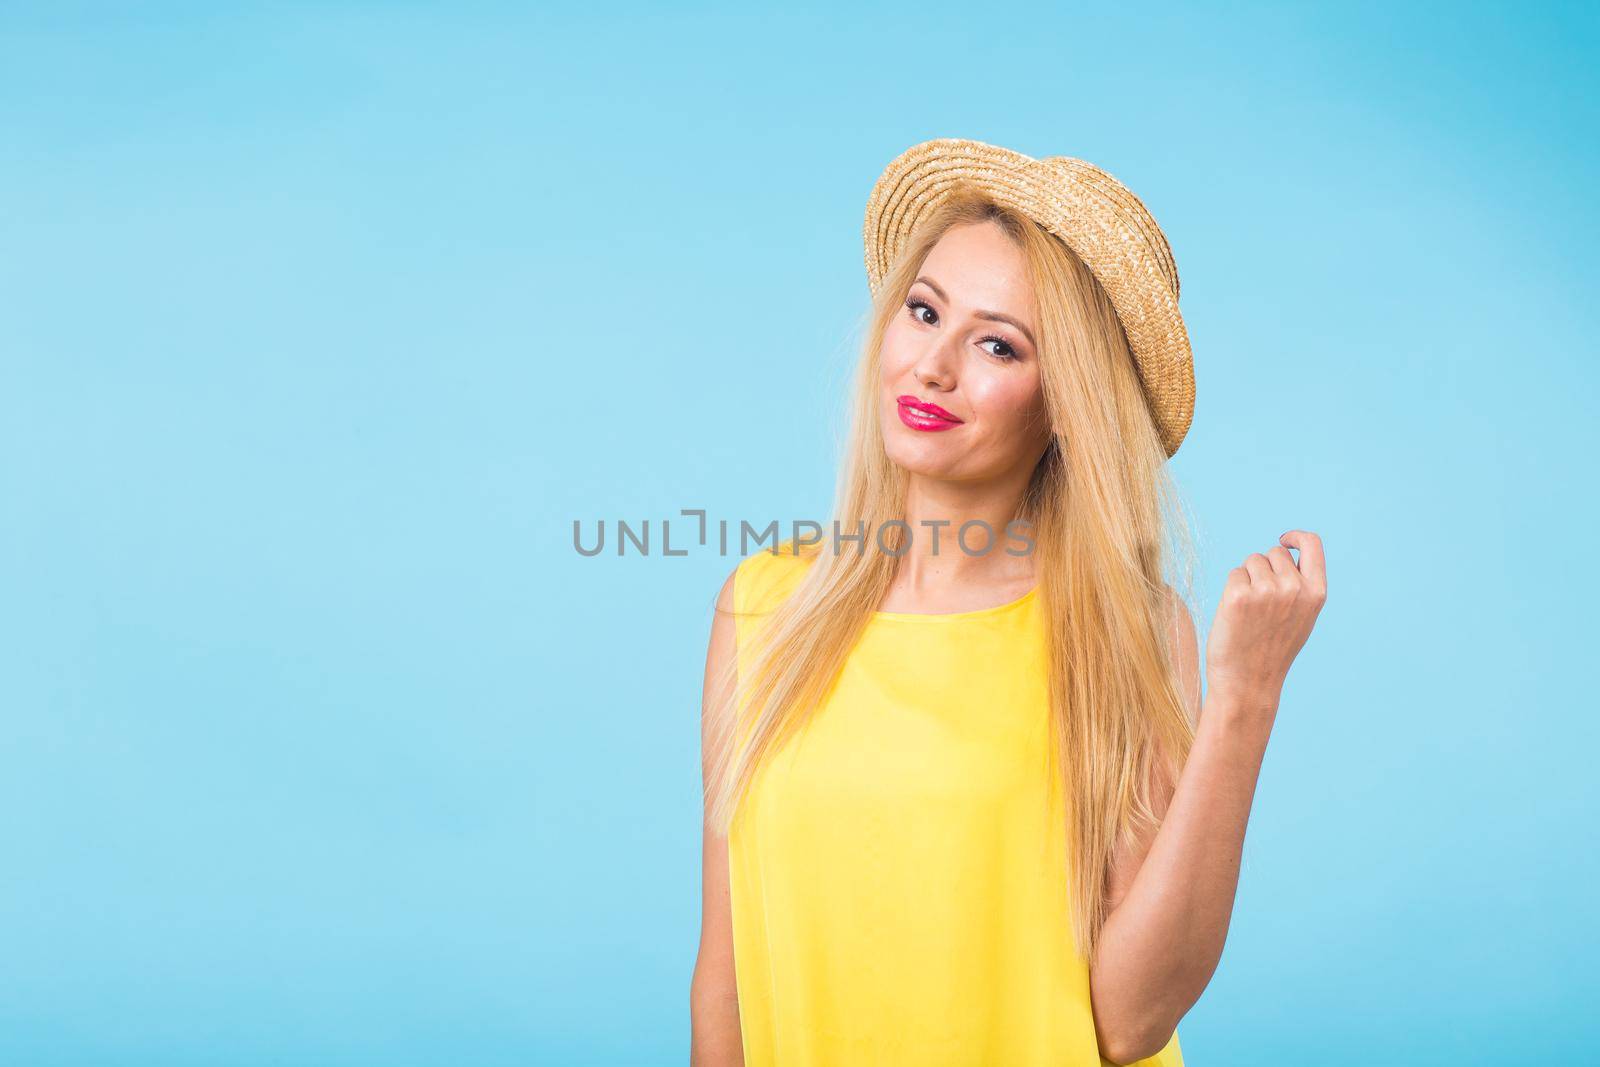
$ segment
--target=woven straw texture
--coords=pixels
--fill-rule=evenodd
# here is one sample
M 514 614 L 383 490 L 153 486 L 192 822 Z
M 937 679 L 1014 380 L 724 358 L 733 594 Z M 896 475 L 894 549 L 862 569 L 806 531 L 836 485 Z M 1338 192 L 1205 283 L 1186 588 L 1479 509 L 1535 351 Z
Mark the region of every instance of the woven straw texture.
M 915 145 L 893 160 L 879 177 L 868 200 L 864 229 L 865 259 L 870 289 L 874 294 L 921 220 L 960 184 L 971 183 L 1004 205 L 1023 213 L 1063 240 L 1097 278 L 1118 314 L 1159 433 L 1169 457 L 1176 453 L 1192 422 L 1195 391 L 1191 350 L 1187 330 L 1178 309 L 1179 278 L 1167 240 L 1144 204 L 1110 174 L 1082 160 L 1059 156 L 1036 159 L 1007 149 L 971 140 L 941 137 Z

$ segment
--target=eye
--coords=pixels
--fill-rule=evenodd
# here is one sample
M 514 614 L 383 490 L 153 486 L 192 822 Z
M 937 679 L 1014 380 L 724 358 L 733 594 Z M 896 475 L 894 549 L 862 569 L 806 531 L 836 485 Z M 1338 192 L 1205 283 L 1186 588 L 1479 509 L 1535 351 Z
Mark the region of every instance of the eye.
M 925 302 L 914 297 L 908 299 L 905 305 L 914 320 L 927 325 L 937 324 L 937 313 Z M 918 313 L 918 309 L 922 309 L 932 316 L 931 320 L 925 318 Z
M 922 299 L 912 297 L 907 299 L 905 305 L 913 319 L 922 325 L 938 325 L 938 313 Z M 1019 355 L 1009 341 L 1000 336 L 990 335 L 979 339 L 979 344 L 994 344 L 999 346 L 1000 351 L 988 351 L 989 355 L 1003 362 L 1009 362 L 1018 359 Z M 926 311 L 926 316 L 921 313 Z
M 992 343 L 998 345 L 1004 351 L 991 352 L 990 354 L 1004 361 L 1010 361 L 1018 358 L 1017 353 L 1005 339 L 991 335 L 981 339 L 979 343 L 984 344 Z

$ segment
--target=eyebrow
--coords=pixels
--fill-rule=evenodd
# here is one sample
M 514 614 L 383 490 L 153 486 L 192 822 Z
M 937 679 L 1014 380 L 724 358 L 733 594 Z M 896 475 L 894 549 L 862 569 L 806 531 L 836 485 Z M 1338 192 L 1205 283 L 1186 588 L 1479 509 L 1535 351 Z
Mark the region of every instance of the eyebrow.
M 1031 347 L 1038 348 L 1037 344 L 1031 332 L 1022 322 L 1011 316 L 999 312 L 980 310 L 973 313 L 979 318 L 1007 323 L 1019 330 L 1026 337 Z M 928 277 L 924 275 L 918 277 L 915 281 L 926 285 L 936 293 L 941 300 L 948 303 L 949 299 L 944 290 Z

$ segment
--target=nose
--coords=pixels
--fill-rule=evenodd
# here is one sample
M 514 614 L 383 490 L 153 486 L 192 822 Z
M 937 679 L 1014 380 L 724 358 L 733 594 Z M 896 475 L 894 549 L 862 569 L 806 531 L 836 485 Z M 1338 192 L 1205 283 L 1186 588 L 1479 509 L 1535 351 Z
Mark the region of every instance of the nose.
M 912 368 L 914 376 L 919 383 L 929 388 L 948 389 L 954 386 L 959 355 L 956 349 L 961 343 L 957 337 L 951 335 L 948 339 L 942 338 L 927 346 L 919 356 Z

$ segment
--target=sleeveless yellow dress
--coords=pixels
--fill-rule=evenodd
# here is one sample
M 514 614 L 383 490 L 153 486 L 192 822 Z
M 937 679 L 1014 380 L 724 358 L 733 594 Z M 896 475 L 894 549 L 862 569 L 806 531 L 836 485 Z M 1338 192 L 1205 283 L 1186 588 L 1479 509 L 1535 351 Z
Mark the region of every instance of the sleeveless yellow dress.
M 1075 949 L 1066 905 L 1063 790 L 1047 769 L 1049 729 L 1042 617 L 1036 590 L 1006 605 L 954 614 L 875 613 L 817 715 L 759 773 L 735 814 L 728 840 L 737 991 L 746 1067 L 1102 1067 L 1091 1010 L 1088 965 Z M 811 565 L 785 551 L 760 550 L 737 566 L 733 590 L 741 669 L 747 663 L 748 637 Z M 1163 1051 L 1139 1063 L 1148 1067 L 1183 1067 L 1176 1032 Z

